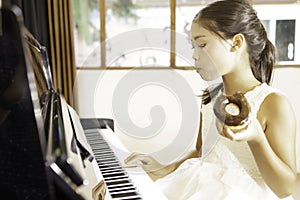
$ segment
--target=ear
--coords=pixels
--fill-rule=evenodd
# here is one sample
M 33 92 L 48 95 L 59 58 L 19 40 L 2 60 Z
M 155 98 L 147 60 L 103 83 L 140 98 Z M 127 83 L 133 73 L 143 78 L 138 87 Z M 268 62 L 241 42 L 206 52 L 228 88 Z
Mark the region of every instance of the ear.
M 240 48 L 245 44 L 245 38 L 243 34 L 239 33 L 235 35 L 234 35 L 232 39 L 233 43 L 231 48 L 230 51 L 233 52 L 237 51 Z

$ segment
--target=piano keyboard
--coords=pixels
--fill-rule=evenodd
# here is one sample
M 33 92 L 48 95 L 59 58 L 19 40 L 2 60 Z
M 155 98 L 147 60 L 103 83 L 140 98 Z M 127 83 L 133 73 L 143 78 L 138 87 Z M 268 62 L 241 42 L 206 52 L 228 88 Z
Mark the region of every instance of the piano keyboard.
M 141 167 L 128 168 L 124 167 L 124 159 L 128 157 L 130 153 L 124 144 L 119 139 L 114 131 L 107 124 L 106 128 L 93 128 L 94 126 L 89 127 L 89 126 L 84 129 L 76 112 L 73 108 L 69 106 L 70 113 L 76 132 L 77 139 L 81 144 L 85 146 L 87 150 L 93 154 L 94 159 L 90 162 L 85 161 L 85 165 L 89 168 L 85 170 L 85 176 L 89 181 L 89 185 L 93 187 L 103 179 L 107 187 L 107 194 L 105 200 L 109 199 L 120 200 L 128 200 L 130 199 L 135 200 L 139 199 L 148 200 L 167 200 L 167 199 L 159 188 L 157 188 L 153 181 Z M 92 199 L 91 194 L 91 187 L 82 189 L 80 192 L 86 196 L 88 200 Z
M 121 164 L 118 160 L 113 151 L 97 129 L 91 129 L 89 130 L 85 130 L 85 134 L 88 142 L 92 148 L 95 158 L 107 187 L 107 189 L 112 199 L 125 200 L 141 200 L 142 198 L 138 190 L 135 186 L 128 174 L 123 168 Z
M 115 133 L 108 127 L 105 129 L 85 129 L 84 132 L 87 141 L 91 147 L 96 161 L 94 164 L 99 169 L 98 180 L 104 179 L 105 184 L 106 182 L 107 189 L 111 199 L 126 200 L 136 200 L 140 199 L 147 200 L 168 200 L 164 195 L 159 188 L 156 187 L 153 181 L 141 167 L 131 168 L 124 168 L 124 160 L 130 153 L 123 143 L 119 140 Z

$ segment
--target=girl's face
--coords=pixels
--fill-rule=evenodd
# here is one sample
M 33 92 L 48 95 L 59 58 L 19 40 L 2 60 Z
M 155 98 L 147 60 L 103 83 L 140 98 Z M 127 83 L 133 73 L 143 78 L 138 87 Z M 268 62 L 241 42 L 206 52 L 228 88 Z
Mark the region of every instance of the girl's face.
M 195 68 L 202 78 L 207 81 L 215 80 L 215 79 L 228 73 L 232 70 L 234 62 L 234 53 L 231 52 L 231 40 L 226 41 L 204 28 L 198 24 L 193 22 L 191 27 L 191 31 L 192 43 L 194 49 L 193 58 L 195 61 Z

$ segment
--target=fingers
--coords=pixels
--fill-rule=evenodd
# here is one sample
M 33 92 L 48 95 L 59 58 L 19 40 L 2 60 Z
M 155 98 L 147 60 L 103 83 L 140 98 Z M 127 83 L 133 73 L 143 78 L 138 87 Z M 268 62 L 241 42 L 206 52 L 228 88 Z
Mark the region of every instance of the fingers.
M 218 120 L 216 122 L 216 126 L 218 130 L 219 134 L 231 140 L 235 141 L 239 141 L 246 140 L 247 136 L 244 131 L 237 132 L 233 132 L 228 126 Z
M 101 180 L 96 186 L 92 188 L 92 194 L 93 200 L 103 200 L 105 199 L 106 189 L 105 184 L 103 180 Z
M 133 153 L 127 157 L 124 161 L 125 164 L 131 164 L 136 160 L 137 154 L 138 153 L 133 152 L 135 153 Z
M 124 162 L 126 165 L 123 167 L 141 167 L 147 172 L 151 172 L 151 173 L 158 170 L 162 169 L 164 166 L 162 165 L 153 158 L 151 156 L 139 153 L 133 153 L 125 159 Z
M 218 130 L 219 134 L 230 139 L 232 139 L 232 135 L 230 133 L 231 130 L 223 123 L 218 120 L 216 120 L 216 126 Z
M 223 123 L 222 123 L 218 120 L 216 120 L 216 127 L 219 133 L 219 134 L 224 136 L 223 133 Z
M 140 166 L 148 164 L 148 162 L 147 158 L 144 154 L 138 153 L 132 153 L 131 155 L 124 160 L 124 163 L 129 166 Z

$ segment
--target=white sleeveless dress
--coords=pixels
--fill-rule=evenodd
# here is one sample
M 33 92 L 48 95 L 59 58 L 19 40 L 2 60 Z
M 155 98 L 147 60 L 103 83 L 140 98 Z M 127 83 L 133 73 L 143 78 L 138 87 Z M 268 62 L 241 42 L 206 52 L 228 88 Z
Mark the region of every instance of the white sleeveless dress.
M 274 200 L 279 199 L 268 187 L 265 183 L 259 171 L 247 142 L 238 142 L 232 141 L 218 134 L 215 125 L 215 117 L 211 114 L 213 102 L 202 108 L 203 116 L 203 125 L 202 134 L 203 141 L 201 157 L 189 159 L 180 165 L 176 170 L 165 177 L 157 180 L 155 183 L 163 192 L 169 200 L 241 200 Z M 279 93 L 279 91 L 264 83 L 245 94 L 245 95 L 251 107 L 251 113 L 256 116 L 261 104 L 269 94 L 275 92 Z M 284 199 L 293 199 L 291 196 Z

